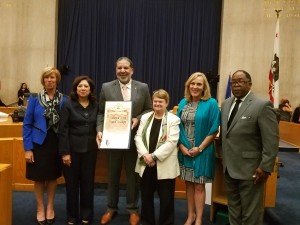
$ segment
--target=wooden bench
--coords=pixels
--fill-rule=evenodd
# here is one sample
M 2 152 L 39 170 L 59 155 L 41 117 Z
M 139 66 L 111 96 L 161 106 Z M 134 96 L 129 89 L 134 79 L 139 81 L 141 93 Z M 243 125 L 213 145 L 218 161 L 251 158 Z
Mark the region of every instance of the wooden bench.
M 300 132 L 300 124 L 295 123 L 291 122 L 281 121 L 279 123 L 279 133 L 280 139 L 285 141 L 286 142 L 297 146 L 300 147 L 300 140 L 299 136 Z
M 0 113 L 1 112 L 9 114 L 13 113 L 17 108 L 18 110 L 18 107 L 2 107 L 1 105 L 0 109 Z
M 12 174 L 12 168 L 10 164 L 0 164 L 0 210 L 1 214 L 0 219 L 0 224 L 7 225 L 11 225 L 12 223 L 12 190 L 11 186 Z

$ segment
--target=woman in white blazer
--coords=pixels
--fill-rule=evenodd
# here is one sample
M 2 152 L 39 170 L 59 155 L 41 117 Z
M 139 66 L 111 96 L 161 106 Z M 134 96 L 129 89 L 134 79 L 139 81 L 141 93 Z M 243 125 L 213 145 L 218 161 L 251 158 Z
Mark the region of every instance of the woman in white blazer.
M 165 90 L 161 89 L 154 92 L 152 97 L 153 111 L 145 114 L 142 116 L 138 130 L 135 139 L 138 155 L 135 171 L 140 174 L 141 201 L 142 205 L 141 214 L 141 224 L 146 225 L 155 225 L 154 204 L 154 194 L 156 190 L 160 200 L 160 206 L 159 225 L 170 224 L 174 224 L 174 202 L 175 180 L 179 173 L 179 165 L 177 155 L 177 144 L 179 137 L 179 127 L 180 119 L 175 115 L 167 111 L 167 107 L 169 103 L 169 95 Z

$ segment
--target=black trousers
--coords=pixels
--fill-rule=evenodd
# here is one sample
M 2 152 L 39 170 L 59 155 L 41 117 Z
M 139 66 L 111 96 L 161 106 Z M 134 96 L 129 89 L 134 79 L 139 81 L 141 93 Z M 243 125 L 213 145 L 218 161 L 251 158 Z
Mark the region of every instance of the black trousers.
M 157 180 L 157 166 L 154 167 L 148 167 L 146 168 L 140 181 L 141 193 L 141 201 L 142 205 L 141 214 L 141 224 L 146 225 L 155 225 L 155 215 L 154 198 L 154 194 L 156 190 L 159 197 L 160 202 L 159 217 L 159 225 L 174 225 L 174 201 L 175 183 L 175 179 L 167 179 Z
M 85 153 L 71 153 L 71 167 L 63 166 L 63 174 L 66 182 L 67 208 L 68 218 L 73 218 L 77 220 L 81 219 L 91 221 L 93 217 L 94 203 L 94 184 L 95 170 L 97 155 L 97 151 L 93 151 Z

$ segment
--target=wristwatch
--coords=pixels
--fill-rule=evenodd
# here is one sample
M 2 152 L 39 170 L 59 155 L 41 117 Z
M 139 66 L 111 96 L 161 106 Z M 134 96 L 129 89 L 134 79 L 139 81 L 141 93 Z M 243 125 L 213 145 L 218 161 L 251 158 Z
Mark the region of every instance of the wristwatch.
M 198 150 L 200 153 L 204 150 L 203 149 L 202 150 L 199 146 L 198 149 Z

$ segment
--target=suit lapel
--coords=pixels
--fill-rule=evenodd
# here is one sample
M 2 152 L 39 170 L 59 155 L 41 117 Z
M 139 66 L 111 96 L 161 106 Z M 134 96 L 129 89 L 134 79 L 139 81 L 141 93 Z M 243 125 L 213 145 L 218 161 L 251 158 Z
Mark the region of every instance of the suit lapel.
M 228 124 L 230 110 L 231 106 L 233 103 L 235 98 L 233 96 L 228 102 L 227 104 L 224 104 L 224 109 L 221 110 L 224 110 L 225 114 L 224 112 L 225 117 L 223 121 L 224 121 L 223 127 L 224 126 L 227 131 L 228 127 L 227 129 L 227 122 Z
M 135 101 L 136 96 L 137 98 L 137 83 L 133 80 L 132 79 L 131 88 L 131 97 L 132 105 Z
M 252 94 L 251 92 L 243 102 L 234 118 L 229 128 L 228 127 L 228 131 L 232 129 L 239 120 L 244 113 L 247 109 L 251 103 L 252 101 Z
M 115 80 L 113 87 L 112 94 L 115 94 L 116 97 L 114 98 L 118 101 L 123 101 L 123 96 L 122 94 L 120 85 L 118 80 Z

